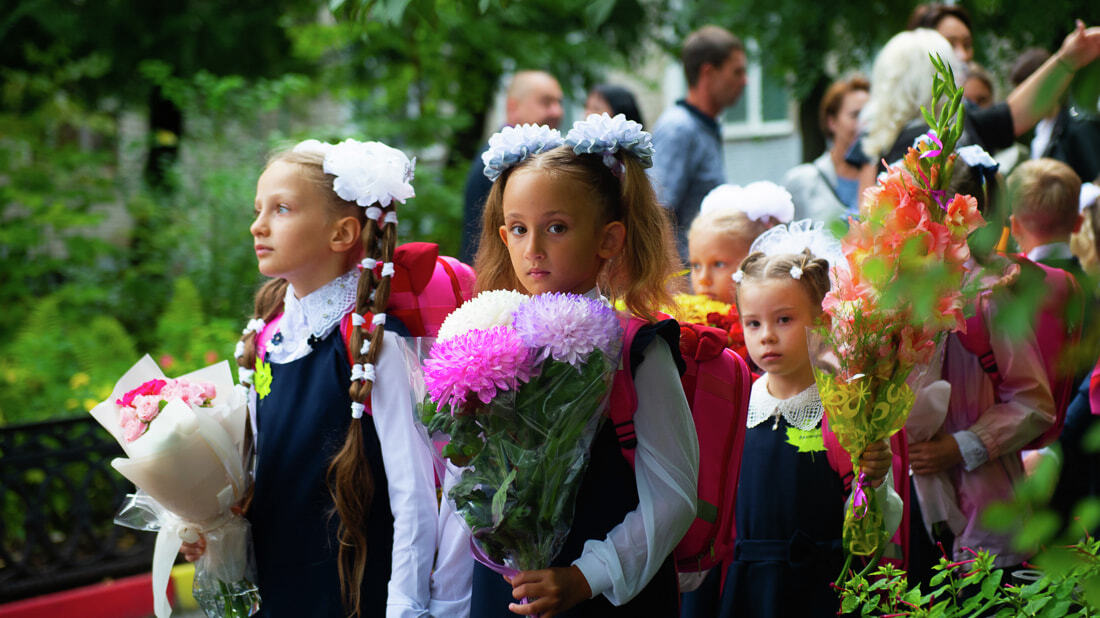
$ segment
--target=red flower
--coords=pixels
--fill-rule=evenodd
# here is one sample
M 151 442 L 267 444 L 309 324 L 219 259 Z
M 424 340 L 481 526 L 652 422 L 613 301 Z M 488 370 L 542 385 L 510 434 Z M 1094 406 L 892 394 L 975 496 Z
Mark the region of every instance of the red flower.
M 130 407 L 134 398 L 139 395 L 158 395 L 163 387 L 168 383 L 164 380 L 158 379 L 153 379 L 142 384 L 138 387 L 128 392 L 120 399 L 116 400 L 116 404 L 121 407 Z

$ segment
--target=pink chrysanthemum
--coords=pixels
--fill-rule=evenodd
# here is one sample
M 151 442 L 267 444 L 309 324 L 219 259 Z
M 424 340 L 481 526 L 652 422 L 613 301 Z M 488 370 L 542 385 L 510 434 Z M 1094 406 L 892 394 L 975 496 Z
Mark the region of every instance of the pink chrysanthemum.
M 614 311 L 602 302 L 578 294 L 551 293 L 534 296 L 515 311 L 514 326 L 526 345 L 542 349 L 537 359 L 541 361 L 549 356 L 558 361 L 567 362 L 575 366 L 584 361 L 590 353 L 597 349 L 609 354 L 621 341 L 621 327 Z
M 533 365 L 530 351 L 516 332 L 507 326 L 499 326 L 486 330 L 474 329 L 436 344 L 424 364 L 425 381 L 432 400 L 442 407 L 460 408 L 466 401 L 469 395 L 474 395 L 484 403 L 488 403 L 501 391 L 514 390 L 521 383 L 529 381 L 533 372 Z

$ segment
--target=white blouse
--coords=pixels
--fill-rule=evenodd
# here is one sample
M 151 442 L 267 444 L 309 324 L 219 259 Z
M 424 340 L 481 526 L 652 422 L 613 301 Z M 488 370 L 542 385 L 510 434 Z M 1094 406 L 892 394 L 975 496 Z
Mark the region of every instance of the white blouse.
M 699 449 L 695 427 L 671 352 L 664 340 L 657 338 L 645 349 L 645 358 L 638 366 L 634 379 L 639 404 L 634 419 L 637 442 L 634 467 L 639 503 L 605 538 L 588 540 L 584 545 L 581 556 L 573 562 L 588 582 L 593 597 L 603 593 L 612 604 L 622 605 L 638 594 L 652 578 L 689 528 L 696 514 Z M 441 509 L 439 555 L 432 585 L 432 616 L 468 616 L 473 568 L 468 534 L 461 519 L 444 499 Z M 445 492 L 456 480 L 454 468 L 449 468 L 444 487 Z

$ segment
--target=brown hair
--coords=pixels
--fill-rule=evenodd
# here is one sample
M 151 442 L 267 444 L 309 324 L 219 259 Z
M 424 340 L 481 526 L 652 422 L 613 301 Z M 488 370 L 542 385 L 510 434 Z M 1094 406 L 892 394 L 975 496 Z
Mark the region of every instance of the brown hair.
M 621 182 L 603 162 L 600 155 L 590 154 L 577 155 L 566 145 L 553 150 L 529 157 L 504 172 L 492 186 L 484 208 L 482 231 L 475 263 L 478 290 L 505 289 L 523 290 L 513 269 L 507 247 L 500 238 L 498 230 L 504 224 L 503 195 L 508 179 L 519 170 L 533 170 L 571 180 L 586 187 L 595 201 L 602 205 L 602 223 L 617 221 L 623 223 L 626 231 L 623 250 L 619 256 L 611 258 L 601 271 L 599 285 L 612 301 L 622 299 L 628 310 L 635 315 L 651 320 L 658 308 L 673 306 L 666 284 L 679 267 L 668 214 L 659 204 L 641 163 L 634 157 L 620 152 L 615 155 L 624 166 L 624 178 Z
M 1012 213 L 1020 223 L 1032 233 L 1043 236 L 1051 236 L 1071 233 L 1078 220 L 1081 181 L 1073 169 L 1064 163 L 1050 158 L 1043 158 L 1026 161 L 1015 169 L 1008 177 L 1008 187 Z
M 361 419 L 352 418 L 343 445 L 330 461 L 326 476 L 339 524 L 338 571 L 345 608 L 354 616 L 360 614 L 360 594 L 367 560 L 367 538 L 362 525 L 370 511 L 374 489 L 372 471 L 363 449 L 363 431 Z M 279 161 L 297 165 L 303 178 L 325 189 L 330 198 L 328 206 L 334 216 L 356 216 L 362 227 L 361 246 L 349 254 L 349 261 L 364 255 L 381 263 L 392 261 L 396 243 L 396 224 L 386 224 L 382 227 L 366 218 L 365 209 L 338 197 L 333 190 L 332 177 L 322 171 L 323 157 L 320 153 L 287 151 L 272 155 L 267 166 Z M 363 271 L 359 279 L 354 312 L 358 314 L 384 313 L 390 292 L 390 277 L 380 277 L 372 271 Z M 357 364 L 375 364 L 380 354 L 384 329 L 380 325 L 369 333 L 364 326 L 354 326 L 348 343 Z M 271 279 L 256 293 L 254 315 L 268 322 L 281 313 L 288 282 L 283 279 Z M 237 364 L 248 369 L 255 369 L 257 332 L 244 334 L 245 351 Z M 374 382 L 364 380 L 351 382 L 349 392 L 352 402 L 368 404 Z M 394 203 L 383 211 L 393 211 Z M 248 442 L 253 440 L 249 431 Z
M 821 130 L 830 138 L 834 137 L 828 126 L 828 119 L 835 117 L 839 112 L 845 98 L 849 93 L 859 91 L 870 92 L 870 82 L 861 75 L 855 75 L 848 78 L 833 82 L 824 93 L 819 110 L 819 123 Z
M 829 264 L 827 260 L 815 257 L 808 248 L 797 254 L 776 254 L 769 256 L 759 251 L 750 254 L 742 263 L 740 268 L 744 278 L 738 286 L 738 292 L 747 280 L 783 279 L 796 281 L 806 290 L 812 303 L 821 311 L 821 303 L 831 287 L 829 276 Z M 790 271 L 795 267 L 801 268 L 802 276 L 794 280 Z M 739 304 L 739 294 L 735 294 L 735 301 Z
M 960 20 L 969 30 L 973 31 L 970 15 L 966 9 L 957 5 L 933 3 L 919 5 L 914 8 L 907 23 L 907 30 L 914 30 L 920 28 L 936 29 L 939 24 L 944 18 L 951 16 Z
M 703 65 L 708 64 L 718 67 L 724 64 L 735 50 L 743 51 L 744 47 L 742 43 L 737 37 L 727 30 L 718 26 L 707 25 L 691 33 L 685 41 L 681 53 L 685 77 L 689 87 L 694 86 L 697 82 Z

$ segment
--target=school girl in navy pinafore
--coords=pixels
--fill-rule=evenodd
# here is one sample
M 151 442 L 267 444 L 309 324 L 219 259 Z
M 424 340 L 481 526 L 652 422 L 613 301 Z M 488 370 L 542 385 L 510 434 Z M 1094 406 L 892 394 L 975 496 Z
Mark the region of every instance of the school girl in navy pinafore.
M 337 517 L 325 477 L 329 462 L 344 443 L 350 420 L 350 366 L 339 326 L 315 344 L 307 356 L 284 364 L 271 364 L 271 392 L 257 403 L 258 428 L 255 493 L 247 515 L 252 524 L 262 605 L 260 615 L 265 618 L 344 618 L 347 614 L 341 600 L 337 560 L 338 550 Z M 373 499 L 365 526 L 368 559 L 361 589 L 361 616 L 384 616 L 391 566 L 394 522 L 390 507 L 380 443 L 370 415 L 362 417 L 365 451 L 374 480 Z
M 573 525 L 558 556 L 550 564 L 554 567 L 565 567 L 581 556 L 584 543 L 589 539 L 602 540 L 640 503 L 633 469 L 623 455 L 611 422 L 604 422 L 593 442 L 589 464 L 578 493 Z M 674 617 L 678 615 L 678 584 L 671 554 L 664 562 L 647 586 L 629 602 L 619 607 L 612 605 L 602 593 L 556 616 L 571 618 L 636 617 Z M 508 604 L 514 602 L 511 586 L 498 574 L 478 562 L 474 564 L 470 618 L 516 618 L 508 609 Z M 675 322 L 666 320 L 657 324 L 647 325 L 640 328 L 632 344 L 631 365 L 635 370 L 644 358 L 644 350 L 658 334 L 668 343 L 678 364 L 682 362 L 678 348 L 679 330 Z
M 737 538 L 733 563 L 728 571 L 721 599 L 721 618 L 835 617 L 839 608 L 839 599 L 829 585 L 839 574 L 843 564 L 840 535 L 846 494 L 843 481 L 829 464 L 819 428 L 804 432 L 788 424 L 786 418 L 780 417 L 777 424 L 772 417 L 746 431 L 736 504 Z

